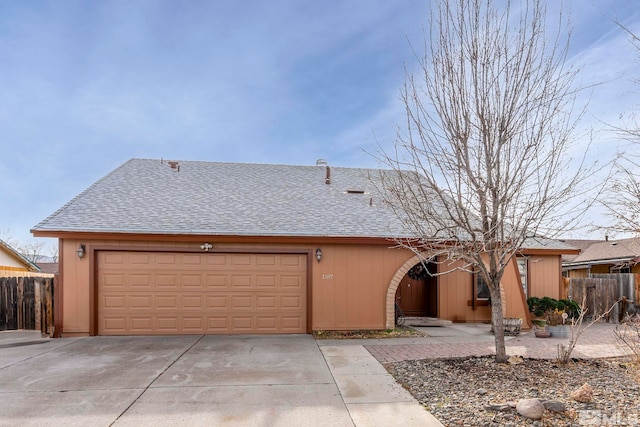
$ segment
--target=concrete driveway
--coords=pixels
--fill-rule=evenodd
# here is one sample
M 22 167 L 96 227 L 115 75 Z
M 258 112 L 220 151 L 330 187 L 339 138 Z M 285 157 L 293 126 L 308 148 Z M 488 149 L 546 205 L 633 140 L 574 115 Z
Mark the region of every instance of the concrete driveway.
M 92 337 L 45 340 L 41 343 L 16 340 L 12 344 L 5 344 L 7 333 L 0 334 L 0 425 L 129 426 L 163 425 L 180 426 L 216 425 L 243 426 L 371 426 L 406 425 L 437 426 L 441 425 L 412 398 L 361 345 L 319 345 L 310 335 L 245 336 Z

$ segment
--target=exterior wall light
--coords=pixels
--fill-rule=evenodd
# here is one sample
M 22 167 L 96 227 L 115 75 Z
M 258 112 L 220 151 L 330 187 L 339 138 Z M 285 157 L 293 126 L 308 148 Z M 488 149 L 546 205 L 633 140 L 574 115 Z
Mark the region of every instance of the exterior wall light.
M 319 248 L 317 248 L 315 252 L 315 256 L 317 261 L 320 262 L 322 258 L 322 250 Z
M 84 256 L 86 252 L 86 248 L 84 244 L 80 244 L 77 249 L 76 252 L 79 258 L 82 259 Z

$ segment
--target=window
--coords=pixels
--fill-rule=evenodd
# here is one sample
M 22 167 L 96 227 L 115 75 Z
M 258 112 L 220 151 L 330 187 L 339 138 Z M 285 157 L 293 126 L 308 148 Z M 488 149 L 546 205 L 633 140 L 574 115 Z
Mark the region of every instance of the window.
M 468 305 L 472 306 L 474 310 L 479 306 L 486 306 L 490 305 L 489 301 L 490 297 L 489 286 L 481 276 L 480 273 L 477 272 L 472 275 L 473 281 L 472 285 L 473 291 L 472 300 L 468 302 Z
M 481 300 L 487 300 L 490 298 L 490 294 L 488 285 L 479 273 L 475 273 L 475 286 L 476 284 L 475 295 L 476 299 Z
M 610 267 L 610 273 L 631 273 L 631 268 L 628 266 L 612 266 L 614 267 Z
M 516 259 L 520 275 L 522 287 L 526 299 L 528 296 L 528 261 L 526 257 L 517 257 Z

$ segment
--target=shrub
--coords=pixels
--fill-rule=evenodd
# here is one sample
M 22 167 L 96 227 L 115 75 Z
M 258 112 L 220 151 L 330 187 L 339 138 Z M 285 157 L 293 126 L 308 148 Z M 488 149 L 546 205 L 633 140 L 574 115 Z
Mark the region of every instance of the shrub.
M 527 299 L 527 303 L 530 312 L 531 312 L 537 317 L 545 317 L 547 313 L 552 312 L 557 310 L 566 312 L 569 317 L 574 319 L 578 317 L 580 313 L 580 306 L 575 301 L 569 300 L 558 300 L 548 297 L 539 298 L 537 297 L 531 297 Z

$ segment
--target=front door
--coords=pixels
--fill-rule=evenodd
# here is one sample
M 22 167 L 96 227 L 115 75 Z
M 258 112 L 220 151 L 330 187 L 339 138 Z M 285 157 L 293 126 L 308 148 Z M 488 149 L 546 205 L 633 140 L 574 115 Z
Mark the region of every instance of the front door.
M 437 277 L 432 275 L 437 270 L 437 266 L 432 263 L 421 264 L 414 266 L 405 276 L 400 283 L 396 293 L 396 302 L 404 312 L 405 316 L 414 317 L 438 317 L 438 294 L 437 290 L 438 282 Z
M 427 315 L 427 304 L 425 280 L 421 278 L 415 279 L 405 275 L 400 284 L 396 293 L 396 301 L 403 311 L 405 316 L 414 317 L 422 317 Z

